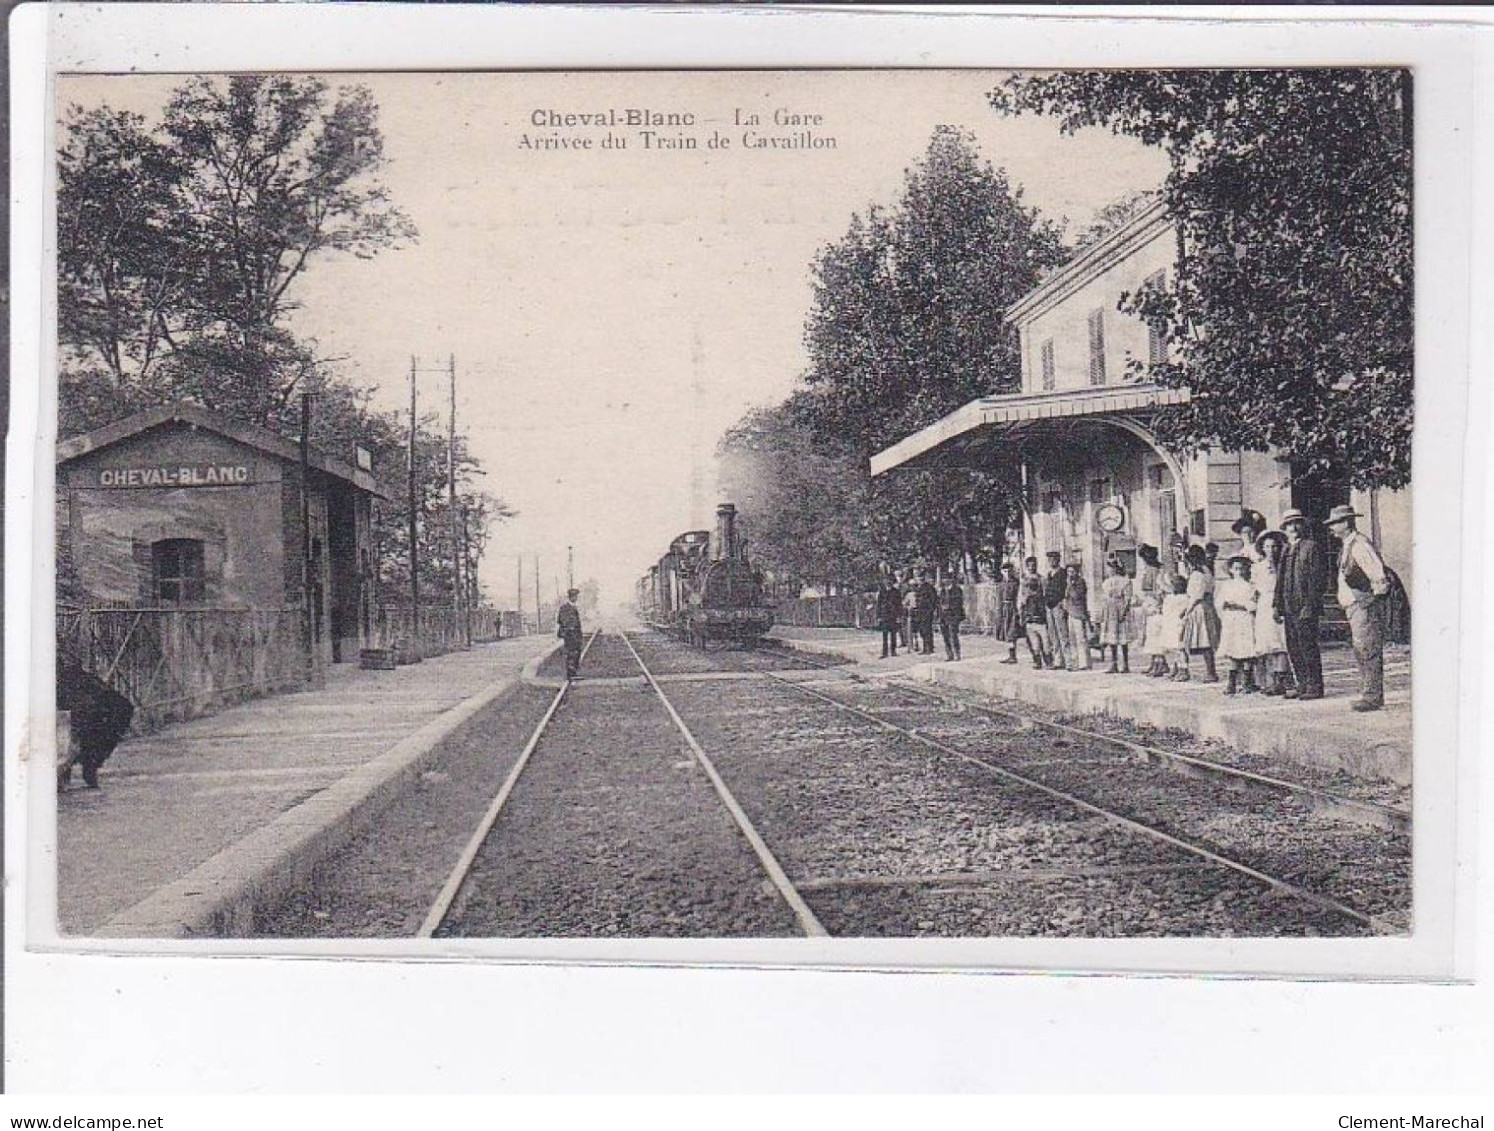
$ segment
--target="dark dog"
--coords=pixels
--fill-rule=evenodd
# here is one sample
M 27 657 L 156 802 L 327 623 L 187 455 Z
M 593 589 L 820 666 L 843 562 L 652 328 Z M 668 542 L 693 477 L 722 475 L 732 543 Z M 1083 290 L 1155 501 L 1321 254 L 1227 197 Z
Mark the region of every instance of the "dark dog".
M 128 730 L 134 711 L 129 700 L 71 659 L 59 657 L 57 668 L 57 710 L 70 712 L 73 760 L 81 766 L 84 783 L 91 788 L 98 788 L 98 771 Z M 70 766 L 63 771 L 65 781 L 70 774 Z

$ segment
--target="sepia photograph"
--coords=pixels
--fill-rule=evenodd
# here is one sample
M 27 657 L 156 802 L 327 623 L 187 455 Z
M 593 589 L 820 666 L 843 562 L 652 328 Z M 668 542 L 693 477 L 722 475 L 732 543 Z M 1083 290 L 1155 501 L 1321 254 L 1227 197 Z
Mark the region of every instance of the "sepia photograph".
M 56 79 L 56 934 L 60 940 L 641 939 L 1352 939 L 1413 933 L 1411 632 L 1414 361 L 1414 78 L 1409 67 L 66 74 Z

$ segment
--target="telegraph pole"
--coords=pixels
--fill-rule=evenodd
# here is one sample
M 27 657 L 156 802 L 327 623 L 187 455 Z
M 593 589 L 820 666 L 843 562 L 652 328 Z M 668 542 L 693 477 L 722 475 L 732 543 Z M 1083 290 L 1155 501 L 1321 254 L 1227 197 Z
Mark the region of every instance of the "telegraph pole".
M 568 546 L 567 551 L 567 566 L 568 588 L 575 588 L 573 547 Z
M 411 610 L 411 643 L 418 653 L 419 618 L 419 575 L 417 513 L 418 507 L 416 457 L 417 421 L 417 398 L 416 387 L 417 359 L 412 354 L 410 369 L 410 405 L 408 451 L 408 528 Z
M 544 632 L 543 627 L 540 622 L 541 614 L 541 587 L 539 565 L 539 556 L 536 552 L 534 556 L 534 580 L 536 611 L 536 624 L 538 632 Z
M 519 621 L 519 633 L 523 635 L 523 617 L 522 610 L 523 592 L 522 569 L 522 554 L 518 554 L 517 559 L 516 605 Z
M 453 592 L 454 612 L 462 626 L 461 633 L 464 644 L 471 647 L 471 627 L 470 616 L 464 613 L 465 602 L 462 587 L 463 561 L 463 532 L 458 523 L 458 505 L 456 481 L 456 399 L 454 354 L 450 354 L 448 367 L 450 392 L 448 450 L 449 522 L 453 548 Z

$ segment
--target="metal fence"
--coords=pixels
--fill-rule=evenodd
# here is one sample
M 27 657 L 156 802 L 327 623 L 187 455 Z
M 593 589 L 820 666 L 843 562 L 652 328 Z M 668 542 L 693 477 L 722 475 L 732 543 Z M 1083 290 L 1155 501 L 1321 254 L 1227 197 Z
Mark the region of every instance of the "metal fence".
M 784 599 L 777 602 L 774 607 L 775 621 L 780 624 L 804 627 L 861 627 L 874 628 L 877 624 L 875 596 L 851 595 L 838 595 L 825 597 Z
M 409 605 L 382 605 L 378 609 L 374 625 L 372 647 L 397 649 L 410 645 L 423 659 L 465 647 L 470 624 L 470 641 L 477 643 L 494 641 L 500 638 L 500 614 L 498 610 L 486 607 L 460 611 L 452 606 L 421 606 L 418 627 L 413 626 Z
M 875 629 L 878 623 L 875 594 L 783 599 L 775 604 L 775 621 L 780 624 L 803 627 L 849 627 Z M 997 585 L 984 582 L 964 586 L 966 609 L 965 631 L 969 632 L 994 633 L 997 601 Z
M 57 626 L 59 646 L 73 653 L 84 667 L 136 704 L 135 730 L 149 730 L 166 722 L 207 714 L 244 699 L 303 686 L 308 671 L 301 641 L 301 609 L 243 610 L 145 608 L 59 609 Z
M 303 644 L 303 610 L 297 607 L 275 609 L 79 608 L 60 607 L 57 618 L 58 648 L 75 656 L 82 666 L 129 699 L 136 707 L 133 729 L 146 732 L 168 722 L 209 714 L 246 699 L 305 687 L 309 669 Z M 451 607 L 422 609 L 418 644 L 421 656 L 434 656 L 466 645 L 463 619 Z M 375 632 L 393 643 L 409 630 L 408 609 L 380 608 Z M 499 615 L 496 609 L 469 610 L 473 643 L 488 642 L 499 638 Z

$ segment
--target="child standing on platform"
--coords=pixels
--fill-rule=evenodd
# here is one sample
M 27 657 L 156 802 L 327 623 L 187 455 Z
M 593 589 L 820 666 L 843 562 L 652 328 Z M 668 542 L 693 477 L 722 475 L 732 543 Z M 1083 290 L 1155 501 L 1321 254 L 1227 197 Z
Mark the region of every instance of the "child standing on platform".
M 1259 596 L 1250 579 L 1252 562 L 1244 554 L 1231 557 L 1228 562 L 1230 577 L 1220 584 L 1217 595 L 1221 613 L 1221 628 L 1219 652 L 1231 662 L 1225 694 L 1234 696 L 1242 689 L 1247 692 L 1257 691 L 1253 670 L 1256 655 L 1255 626 Z
M 1164 598 L 1157 637 L 1157 647 L 1165 662 L 1170 659 L 1166 674 L 1177 680 L 1189 680 L 1187 660 L 1182 637 L 1184 618 L 1191 602 L 1186 592 L 1187 584 L 1184 578 L 1174 574 L 1171 578 L 1172 592 Z

